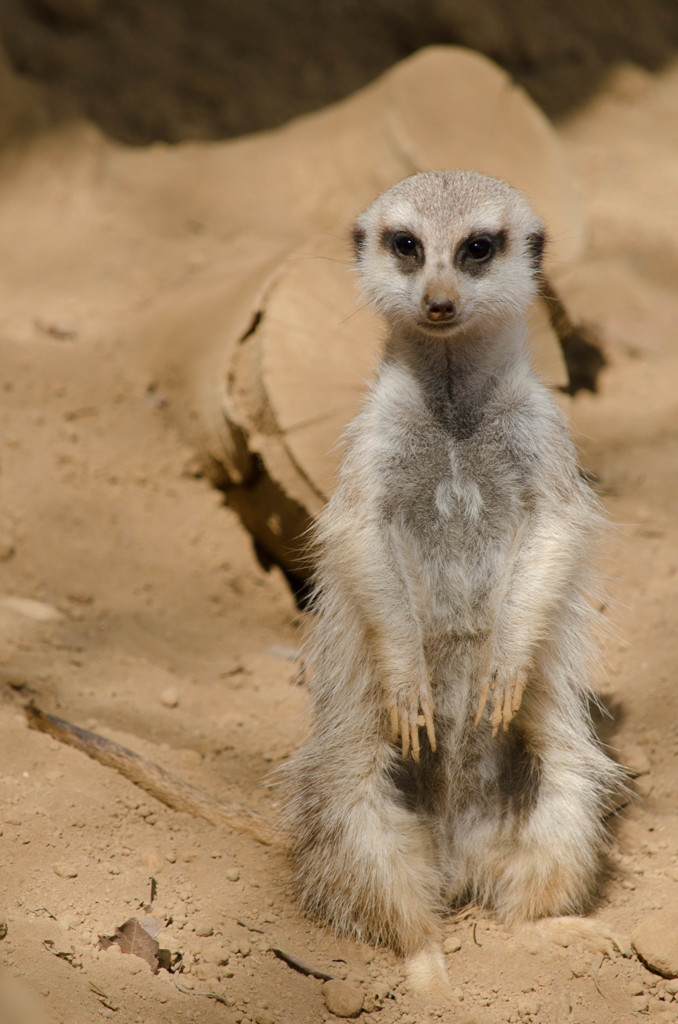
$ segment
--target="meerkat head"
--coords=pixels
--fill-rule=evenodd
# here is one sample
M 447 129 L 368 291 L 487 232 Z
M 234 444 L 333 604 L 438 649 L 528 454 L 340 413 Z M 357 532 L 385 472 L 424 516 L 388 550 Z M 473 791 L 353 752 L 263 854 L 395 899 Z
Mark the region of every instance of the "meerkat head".
M 358 219 L 353 234 L 357 262 L 365 295 L 397 330 L 444 337 L 495 330 L 517 317 L 522 317 L 535 294 L 545 238 L 543 225 L 521 194 L 502 181 L 473 172 L 425 172 L 407 178 L 379 197 Z

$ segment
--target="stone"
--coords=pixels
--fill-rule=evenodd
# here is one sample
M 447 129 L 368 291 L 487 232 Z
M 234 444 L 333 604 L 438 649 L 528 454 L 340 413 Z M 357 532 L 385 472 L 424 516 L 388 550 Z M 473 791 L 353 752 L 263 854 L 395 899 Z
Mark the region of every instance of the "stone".
M 443 952 L 446 954 L 457 952 L 461 949 L 462 945 L 461 941 L 455 937 L 449 937 L 444 940 L 443 947 Z
M 171 686 L 163 690 L 160 696 L 160 701 L 162 705 L 168 708 L 175 708 L 179 705 L 180 697 L 179 690 L 175 687 Z
M 362 1012 L 364 1001 L 364 993 L 362 989 L 355 985 L 345 981 L 334 979 L 323 983 L 321 990 L 328 1010 L 336 1016 L 344 1018 L 356 1017 Z
M 66 878 L 76 878 L 79 872 L 70 864 L 63 862 L 53 863 L 53 870 L 59 877 Z
M 678 905 L 673 905 L 654 912 L 640 922 L 631 936 L 632 946 L 641 962 L 650 970 L 667 978 L 678 978 Z

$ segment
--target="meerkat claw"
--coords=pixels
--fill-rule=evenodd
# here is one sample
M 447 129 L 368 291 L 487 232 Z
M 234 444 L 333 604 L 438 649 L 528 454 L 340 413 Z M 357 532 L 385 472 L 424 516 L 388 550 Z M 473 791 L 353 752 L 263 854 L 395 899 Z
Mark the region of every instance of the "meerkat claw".
M 490 719 L 492 731 L 492 738 L 496 738 L 501 727 L 504 733 L 509 732 L 509 727 L 521 707 L 522 699 L 526 684 L 526 675 L 524 671 L 519 671 L 512 682 L 502 682 L 497 672 L 491 674 L 490 679 L 482 684 L 475 721 L 476 729 L 481 721 L 491 692 L 493 703 Z
M 424 712 L 424 721 L 431 751 L 435 754 L 437 747 L 436 742 L 435 730 L 432 711 Z
M 411 730 L 411 750 L 412 758 L 415 763 L 419 763 L 420 759 L 420 748 L 418 730 L 418 720 Z
M 526 683 L 526 680 L 524 676 L 519 676 L 512 692 L 512 717 L 516 716 L 520 708 Z
M 493 740 L 497 736 L 503 717 L 503 704 L 500 692 L 495 690 L 493 693 L 494 699 L 494 704 L 491 717 L 492 735 Z
M 409 753 L 410 745 L 409 724 L 406 719 L 403 718 L 401 722 L 402 750 L 402 756 L 403 760 L 407 759 Z

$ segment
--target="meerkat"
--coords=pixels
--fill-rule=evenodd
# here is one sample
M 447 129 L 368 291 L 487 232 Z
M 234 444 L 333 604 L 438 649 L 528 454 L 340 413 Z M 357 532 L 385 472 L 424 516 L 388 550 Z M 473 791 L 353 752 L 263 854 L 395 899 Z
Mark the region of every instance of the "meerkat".
M 313 637 L 310 645 L 312 725 L 310 739 L 286 769 L 290 794 L 287 811 L 294 888 L 304 910 L 343 933 L 390 945 L 409 959 L 411 976 L 444 974 L 438 911 L 465 900 L 488 906 L 506 923 L 585 910 L 595 888 L 607 839 L 604 821 L 622 777 L 595 737 L 589 715 L 592 606 L 589 600 L 591 549 L 603 521 L 596 498 L 582 477 L 567 427 L 550 395 L 532 371 L 526 347 L 528 306 L 537 293 L 545 239 L 544 227 L 522 194 L 499 180 L 466 171 L 416 173 L 384 193 L 359 217 L 353 235 L 363 292 L 388 325 L 381 363 L 362 410 L 350 426 L 338 487 L 317 521 Z

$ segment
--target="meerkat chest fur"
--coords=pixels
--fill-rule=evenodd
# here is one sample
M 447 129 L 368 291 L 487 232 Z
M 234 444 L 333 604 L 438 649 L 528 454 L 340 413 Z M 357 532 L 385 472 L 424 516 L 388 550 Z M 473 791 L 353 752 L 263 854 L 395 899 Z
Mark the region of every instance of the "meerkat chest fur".
M 485 629 L 491 611 L 489 599 L 493 589 L 503 581 L 504 562 L 520 526 L 539 511 L 543 454 L 533 440 L 536 415 L 527 395 L 510 395 L 505 382 L 469 380 L 467 389 L 448 397 L 422 387 L 400 364 L 385 366 L 364 412 L 354 426 L 352 458 L 347 468 L 357 501 L 356 516 L 373 515 L 387 534 L 399 561 L 401 574 L 416 594 L 416 608 L 425 628 L 436 629 L 441 620 L 459 632 Z

